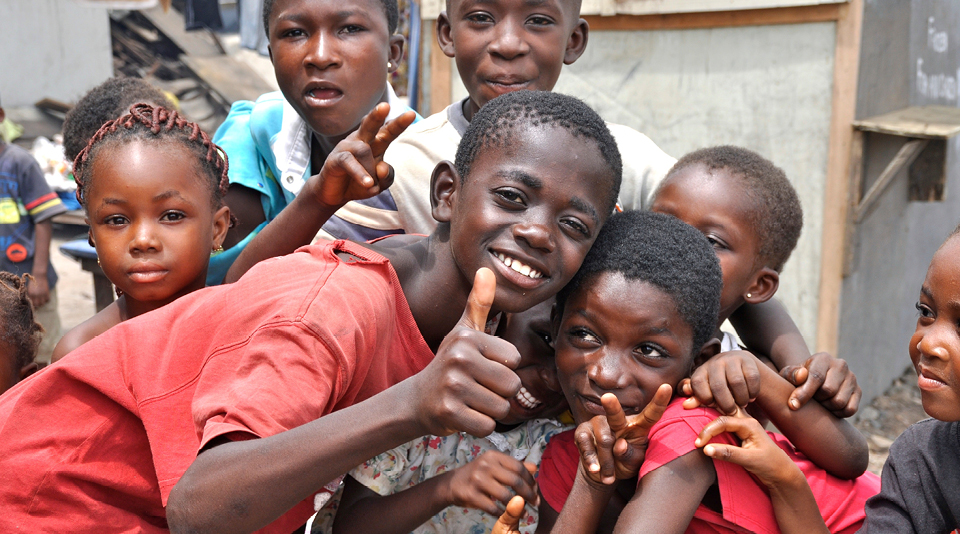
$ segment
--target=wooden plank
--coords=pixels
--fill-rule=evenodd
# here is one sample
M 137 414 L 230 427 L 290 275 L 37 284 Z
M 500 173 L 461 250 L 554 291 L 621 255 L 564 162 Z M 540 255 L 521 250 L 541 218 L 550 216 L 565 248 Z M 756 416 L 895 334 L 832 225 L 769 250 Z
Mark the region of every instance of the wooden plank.
M 845 245 L 845 257 L 843 271 L 843 277 L 847 277 L 853 272 L 857 247 L 857 226 L 853 215 L 860 202 L 862 186 L 863 170 L 864 132 L 855 130 L 851 142 L 850 181 L 848 193 L 848 215 L 846 219 Z
M 838 20 L 842 6 L 838 4 L 824 4 L 824 5 L 731 11 L 639 15 L 592 16 L 585 16 L 591 31 L 615 31 L 691 29 L 705 28 L 792 24 L 833 21 Z
M 83 226 L 87 226 L 85 212 L 82 210 L 72 210 L 56 215 L 51 218 L 51 221 L 55 223 L 72 225 Z
M 240 100 L 255 100 L 264 93 L 273 92 L 273 88 L 248 66 L 227 56 L 213 57 L 196 57 L 181 55 L 179 59 L 185 64 L 202 80 L 221 96 L 226 102 L 231 103 Z
M 943 106 L 913 106 L 878 116 L 854 122 L 854 126 L 860 130 L 912 137 L 931 139 L 943 139 L 951 137 L 960 133 L 960 108 Z
M 185 55 L 196 57 L 205 57 L 224 56 L 222 51 L 206 31 L 201 30 L 189 32 L 185 30 L 185 22 L 183 16 L 175 10 L 165 10 L 159 6 L 154 8 L 140 11 L 155 26 L 181 49 Z
M 856 223 L 860 223 L 874 208 L 879 199 L 892 182 L 893 178 L 903 169 L 915 160 L 929 141 L 924 139 L 915 139 L 904 144 L 863 197 L 857 206 L 854 217 Z
M 849 207 L 849 176 L 851 148 L 854 130 L 852 126 L 855 115 L 863 10 L 863 0 L 852 0 L 847 4 L 840 5 L 840 14 L 837 25 L 831 119 L 828 143 L 828 158 L 823 210 L 820 289 L 819 294 L 816 349 L 841 357 L 837 352 L 839 332 L 840 307 L 846 242 L 846 226 Z
M 452 67 L 453 60 L 445 55 L 441 49 L 437 39 L 437 25 L 435 20 L 432 25 L 433 33 L 430 55 L 430 77 L 431 85 L 430 94 L 429 113 L 433 114 L 442 111 L 452 103 Z

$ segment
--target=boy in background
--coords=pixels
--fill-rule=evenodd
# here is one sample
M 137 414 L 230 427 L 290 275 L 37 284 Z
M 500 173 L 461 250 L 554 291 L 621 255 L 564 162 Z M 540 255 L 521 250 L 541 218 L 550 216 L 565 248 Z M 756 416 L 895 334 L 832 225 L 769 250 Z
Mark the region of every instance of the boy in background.
M 53 233 L 51 218 L 67 210 L 57 195 L 51 191 L 37 162 L 26 150 L 0 139 L 0 270 L 20 275 L 31 274 L 33 278 L 27 285 L 27 293 L 35 308 L 36 319 L 46 331 L 37 356 L 38 362 L 49 363 L 54 348 L 60 337 L 60 322 L 56 289 L 57 275 L 50 261 L 50 245 Z M 5 119 L 5 111 L 0 106 L 0 123 Z

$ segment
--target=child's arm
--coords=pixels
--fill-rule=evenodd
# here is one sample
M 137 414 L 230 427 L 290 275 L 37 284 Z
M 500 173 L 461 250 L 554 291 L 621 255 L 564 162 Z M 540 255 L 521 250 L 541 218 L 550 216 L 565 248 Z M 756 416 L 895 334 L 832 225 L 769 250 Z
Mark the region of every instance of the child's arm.
M 798 409 L 811 399 L 815 397 L 838 416 L 849 417 L 856 413 L 861 395 L 860 389 L 845 362 L 827 353 L 818 353 L 812 356 L 801 334 L 784 307 L 775 300 L 771 299 L 763 303 L 741 305 L 730 317 L 730 321 L 748 348 L 752 351 L 768 355 L 777 367 L 785 371 L 785 377 L 792 380 L 797 387 L 789 401 L 791 408 Z M 723 412 L 732 413 L 736 406 L 718 405 Z M 805 367 L 810 373 L 801 375 L 795 373 L 798 367 Z
M 746 415 L 741 409 L 736 416 L 721 416 L 704 427 L 696 441 L 696 446 L 703 448 L 704 454 L 713 459 L 727 461 L 741 466 L 754 475 L 768 488 L 775 515 L 781 531 L 785 534 L 812 534 L 829 532 L 823 520 L 811 490 L 803 474 L 795 463 L 774 443 L 756 420 Z M 741 446 L 716 443 L 707 444 L 711 439 L 724 432 L 734 433 L 741 441 Z
M 359 128 L 338 144 L 327 158 L 319 173 L 309 178 L 300 194 L 255 236 L 226 273 L 225 284 L 234 282 L 259 261 L 291 253 L 301 246 L 310 244 L 325 222 L 348 201 L 373 197 L 392 183 L 392 169 L 383 160 L 383 154 L 389 144 L 412 123 L 416 115 L 411 110 L 384 125 L 389 109 L 389 104 L 380 104 L 362 120 Z
M 865 438 L 849 422 L 836 417 L 817 402 L 809 402 L 796 411 L 787 405 L 787 401 L 794 391 L 794 387 L 774 370 L 758 361 L 753 355 L 745 351 L 730 351 L 716 356 L 710 360 L 716 365 L 700 367 L 710 370 L 721 369 L 731 362 L 733 367 L 755 367 L 760 377 L 761 388 L 755 402 L 758 407 L 763 410 L 777 428 L 805 455 L 817 465 L 839 478 L 850 479 L 860 476 L 866 468 L 868 460 L 868 452 Z M 684 403 L 686 408 L 694 408 L 700 395 Z M 714 382 L 709 376 L 706 382 Z
M 380 496 L 352 478 L 348 476 L 333 527 L 334 534 L 346 533 L 406 534 L 412 531 L 448 506 L 454 506 L 480 509 L 492 515 L 499 515 L 498 501 L 506 506 L 515 494 L 533 503 L 537 500 L 536 484 L 532 473 L 536 471 L 536 465 L 521 462 L 499 451 L 488 451 L 462 467 L 432 477 L 408 489 L 386 496 Z
M 482 333 L 496 290 L 495 276 L 486 268 L 479 269 L 462 318 L 439 346 L 436 357 L 423 371 L 359 403 L 334 412 L 290 430 L 268 437 L 243 441 L 218 440 L 202 450 L 170 493 L 166 510 L 171 532 L 251 532 L 267 525 L 313 494 L 319 487 L 379 453 L 426 434 L 445 435 L 461 430 L 480 437 L 494 431 L 496 421 L 509 413 L 509 401 L 520 389 L 520 380 L 512 370 L 519 364 L 520 355 L 510 342 Z
M 52 239 L 52 221 L 48 219 L 35 224 L 34 255 L 32 273 L 32 279 L 28 281 L 27 295 L 36 309 L 50 301 L 50 289 L 47 276 L 48 272 L 50 246 Z
M 600 397 L 607 416 L 598 416 L 578 426 L 575 436 L 581 459 L 573 487 L 555 523 L 551 525 L 553 514 L 543 514 L 537 532 L 569 533 L 595 532 L 620 480 L 629 480 L 636 476 L 644 459 L 650 429 L 659 421 L 670 402 L 673 388 L 665 384 L 660 386 L 653 398 L 639 415 L 626 417 L 615 395 L 608 393 Z M 551 507 L 544 502 L 546 509 Z

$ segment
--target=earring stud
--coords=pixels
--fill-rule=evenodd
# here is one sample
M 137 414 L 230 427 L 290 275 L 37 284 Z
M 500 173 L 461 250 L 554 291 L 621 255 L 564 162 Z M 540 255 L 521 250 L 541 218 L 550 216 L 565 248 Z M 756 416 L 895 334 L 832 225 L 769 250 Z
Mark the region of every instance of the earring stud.
M 747 293 L 746 296 L 746 298 L 752 298 L 752 293 Z

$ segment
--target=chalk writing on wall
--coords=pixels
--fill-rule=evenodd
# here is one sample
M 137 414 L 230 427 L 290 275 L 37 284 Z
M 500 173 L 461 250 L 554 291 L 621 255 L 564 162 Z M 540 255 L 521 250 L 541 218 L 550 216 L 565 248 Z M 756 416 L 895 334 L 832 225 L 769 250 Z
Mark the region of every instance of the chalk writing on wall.
M 945 104 L 958 104 L 958 79 L 960 79 L 960 68 L 952 72 L 948 72 L 942 69 L 931 68 L 929 61 L 925 66 L 924 57 L 916 57 L 916 75 L 915 84 L 918 95 L 927 99 L 941 102 Z M 937 25 L 936 17 L 930 16 L 927 20 L 925 53 L 919 55 L 926 55 L 943 56 L 947 55 L 950 47 L 948 31 Z M 937 63 L 943 63 L 947 58 L 939 56 Z

